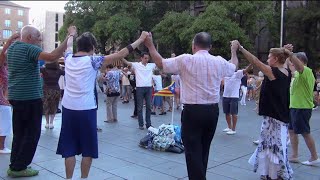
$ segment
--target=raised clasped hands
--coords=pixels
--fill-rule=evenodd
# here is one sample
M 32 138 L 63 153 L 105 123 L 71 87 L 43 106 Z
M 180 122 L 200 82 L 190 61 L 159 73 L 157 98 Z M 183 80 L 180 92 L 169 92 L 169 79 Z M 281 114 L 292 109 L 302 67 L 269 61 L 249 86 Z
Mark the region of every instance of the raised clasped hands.
M 70 26 L 68 29 L 68 35 L 76 36 L 77 34 L 77 30 L 76 26 Z
M 152 34 L 153 33 L 149 32 L 148 35 L 144 41 L 144 45 L 148 48 L 152 46 L 153 45 Z
M 139 39 L 141 39 L 143 42 L 145 40 L 149 33 L 146 31 L 142 31 L 142 32 Z
M 8 42 L 12 42 L 19 39 L 20 37 L 20 32 L 13 34 L 8 40 Z
M 289 52 L 291 52 L 293 51 L 293 45 L 291 44 L 287 44 L 282 47 L 285 48 L 286 53 L 288 49 Z
M 235 51 L 239 49 L 241 46 L 238 40 L 233 40 L 229 43 L 231 43 L 231 50 Z

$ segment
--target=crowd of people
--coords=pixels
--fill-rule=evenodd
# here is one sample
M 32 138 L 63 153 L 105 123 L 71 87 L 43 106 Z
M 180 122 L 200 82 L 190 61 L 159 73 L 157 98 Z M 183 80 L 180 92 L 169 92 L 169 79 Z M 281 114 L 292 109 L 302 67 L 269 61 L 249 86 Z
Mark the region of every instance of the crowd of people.
M 35 176 L 40 172 L 29 166 L 33 158 L 40 138 L 42 114 L 45 115 L 46 123 L 45 128 L 52 129 L 55 115 L 61 98 L 62 112 L 62 122 L 57 151 L 65 160 L 66 179 L 72 179 L 76 163 L 76 155 L 82 155 L 81 166 L 81 179 L 87 179 L 93 159 L 98 158 L 97 121 L 97 87 L 105 94 L 106 110 L 106 123 L 114 123 L 118 122 L 117 107 L 120 98 L 125 105 L 133 98 L 134 104 L 132 118 L 138 118 L 138 128 L 142 130 L 152 127 L 151 117 L 160 109 L 159 115 L 164 115 L 176 108 L 183 106 L 181 117 L 182 136 L 189 180 L 205 180 L 210 148 L 217 126 L 219 114 L 220 92 L 223 88 L 222 105 L 228 127 L 222 131 L 229 135 L 235 135 L 238 118 L 238 103 L 245 106 L 247 100 L 255 99 L 257 108 L 253 109 L 261 116 L 262 122 L 257 148 L 249 160 L 255 172 L 259 172 L 261 179 L 276 179 L 291 180 L 293 171 L 289 163 L 300 163 L 298 152 L 298 134 L 302 135 L 310 152 L 310 159 L 300 162 L 305 165 L 314 165 L 320 162 L 310 130 L 309 121 L 318 99 L 313 97 L 320 92 L 314 93 L 316 81 L 311 69 L 307 67 L 308 58 L 304 52 L 293 53 L 293 47 L 290 43 L 283 47 L 270 49 L 267 64 L 263 63 L 241 45 L 238 40 L 230 41 L 231 59 L 227 60 L 220 56 L 213 56 L 208 52 L 212 47 L 212 40 L 210 34 L 203 32 L 197 33 L 192 40 L 192 54 L 184 54 L 177 56 L 173 53 L 170 58 L 163 58 L 156 50 L 151 33 L 143 31 L 138 39 L 124 48 L 104 56 L 95 54 L 97 43 L 95 36 L 88 31 L 78 36 L 76 26 L 68 27 L 68 35 L 61 45 L 50 53 L 43 52 L 39 45 L 42 41 L 39 30 L 32 26 L 24 26 L 20 32 L 9 38 L 0 55 L 0 117 L 0 153 L 11 153 L 10 165 L 7 171 L 8 176 L 15 177 Z M 173 83 L 175 82 L 175 107 L 173 107 L 173 98 L 152 95 Z M 124 59 L 143 43 L 149 51 L 141 53 L 139 62 L 132 62 Z M 242 53 L 250 65 L 246 69 L 238 70 L 238 52 Z M 5 146 L 5 138 L 11 133 L 11 121 L 13 126 L 12 150 Z M 63 70 L 59 67 L 58 60 L 63 55 L 65 65 Z M 113 65 L 116 60 L 121 60 L 125 66 L 119 68 Z M 258 77 L 249 74 L 253 67 L 259 70 Z M 292 154 L 288 156 L 288 135 L 291 143 Z M 37 60 L 46 60 L 45 66 L 40 68 Z M 76 36 L 76 50 L 74 54 L 73 45 Z M 102 67 L 106 68 L 105 72 L 100 71 Z M 61 80 L 64 87 L 59 86 Z M 166 111 L 166 101 L 169 106 Z M 143 117 L 144 106 L 146 110 Z

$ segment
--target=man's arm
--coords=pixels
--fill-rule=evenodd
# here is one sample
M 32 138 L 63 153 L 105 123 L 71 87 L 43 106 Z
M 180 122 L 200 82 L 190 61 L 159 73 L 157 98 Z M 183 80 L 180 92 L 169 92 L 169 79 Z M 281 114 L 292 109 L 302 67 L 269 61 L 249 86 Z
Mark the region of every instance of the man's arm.
M 231 41 L 231 58 L 229 62 L 233 64 L 237 67 L 238 67 L 238 60 L 237 53 L 238 45 L 236 41 Z
M 123 63 L 127 65 L 132 67 L 132 62 L 127 61 L 125 58 L 123 58 L 121 59 Z
M 293 53 L 293 51 L 292 53 L 293 48 L 292 44 L 287 44 L 285 45 L 284 46 L 285 50 L 288 55 L 289 53 L 289 59 L 293 64 L 296 70 L 300 73 L 302 73 L 304 69 L 304 65 Z
M 152 35 L 150 32 L 149 35 L 147 37 L 144 42 L 145 46 L 149 49 L 149 52 L 153 61 L 154 61 L 156 65 L 159 69 L 163 69 L 163 66 L 162 62 L 163 58 L 157 51 L 153 43 L 152 39 Z
M 253 65 L 251 63 L 247 68 L 243 70 L 243 74 L 247 73 L 251 70 L 253 69 Z
M 45 52 L 41 52 L 38 58 L 38 60 L 53 61 L 57 60 L 58 59 L 63 56 L 63 52 L 67 49 L 67 43 L 74 40 L 73 39 L 73 38 L 76 34 L 77 33 L 76 28 L 75 26 L 70 26 L 68 29 L 68 35 L 64 41 L 54 50 L 50 53 Z M 70 40 L 69 42 L 69 38 Z
M 10 37 L 9 38 L 6 43 L 3 47 L 3 48 L 0 55 L 0 66 L 1 68 L 4 64 L 6 60 L 6 52 L 7 50 L 13 42 L 19 38 L 20 38 L 20 33 L 16 33 L 14 34 Z

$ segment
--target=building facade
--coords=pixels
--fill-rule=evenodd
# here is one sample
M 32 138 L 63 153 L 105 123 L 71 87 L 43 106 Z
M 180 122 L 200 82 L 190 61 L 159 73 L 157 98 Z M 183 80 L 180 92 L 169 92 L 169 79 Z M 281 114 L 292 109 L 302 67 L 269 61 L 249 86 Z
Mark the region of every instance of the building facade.
M 15 33 L 20 31 L 22 27 L 29 24 L 29 8 L 18 5 L 9 1 L 0 1 L 0 46 L 2 46 L 11 35 Z
M 47 11 L 45 15 L 45 25 L 42 33 L 43 43 L 43 50 L 47 52 L 51 52 L 52 51 L 59 46 L 61 42 L 59 41 L 58 34 L 60 28 L 62 27 L 63 23 L 64 13 L 60 12 L 55 12 Z

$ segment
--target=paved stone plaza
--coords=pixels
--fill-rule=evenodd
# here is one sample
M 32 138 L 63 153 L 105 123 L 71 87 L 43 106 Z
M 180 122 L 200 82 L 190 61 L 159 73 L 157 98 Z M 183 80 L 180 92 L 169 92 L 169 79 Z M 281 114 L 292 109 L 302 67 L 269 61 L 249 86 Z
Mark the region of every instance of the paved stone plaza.
M 122 104 L 119 100 L 118 107 L 118 123 L 109 124 L 104 122 L 106 113 L 105 106 L 102 95 L 100 93 L 98 117 L 98 125 L 103 131 L 98 133 L 99 145 L 99 158 L 93 161 L 92 167 L 89 175 L 89 179 L 96 180 L 118 180 L 122 179 L 137 180 L 170 180 L 179 179 L 188 180 L 184 154 L 177 154 L 166 152 L 160 152 L 143 149 L 138 146 L 139 140 L 146 134 L 147 130 L 139 130 L 137 120 L 130 118 L 133 111 L 133 100 L 128 104 Z M 247 102 L 247 106 L 239 106 L 239 118 L 236 135 L 227 135 L 221 131 L 226 127 L 225 119 L 220 104 L 220 114 L 219 121 L 216 133 L 212 143 L 207 174 L 207 180 L 258 180 L 260 175 L 253 173 L 251 164 L 248 164 L 248 159 L 254 151 L 256 146 L 251 142 L 258 137 L 261 120 L 252 109 L 254 108 L 254 101 Z M 31 166 L 41 171 L 38 176 L 30 178 L 19 178 L 23 179 L 52 180 L 64 179 L 65 175 L 64 168 L 64 160 L 56 152 L 60 129 L 61 121 L 61 114 L 58 114 L 55 122 L 55 128 L 51 131 L 44 128 L 45 120 L 43 119 L 42 133 L 36 153 Z M 320 165 L 317 167 L 309 167 L 298 164 L 292 164 L 295 180 L 320 180 Z M 320 155 L 320 109 L 313 111 L 311 122 L 311 126 L 312 134 L 315 139 L 318 152 Z M 10 155 L 0 155 L 0 179 L 12 179 L 6 176 L 6 172 L 9 163 Z M 152 123 L 155 128 L 164 123 L 170 123 L 171 119 L 171 112 L 164 116 L 152 116 Z M 309 153 L 301 136 L 299 145 L 300 160 L 307 160 Z M 75 171 L 75 178 L 80 178 L 80 157 L 77 157 L 77 163 Z M 180 111 L 174 113 L 175 123 L 180 124 Z M 11 144 L 11 137 L 8 143 Z

